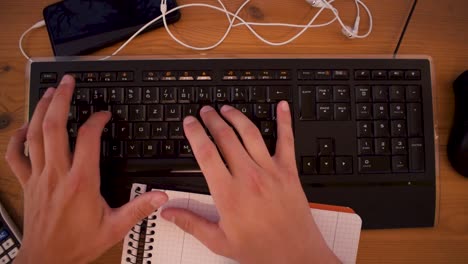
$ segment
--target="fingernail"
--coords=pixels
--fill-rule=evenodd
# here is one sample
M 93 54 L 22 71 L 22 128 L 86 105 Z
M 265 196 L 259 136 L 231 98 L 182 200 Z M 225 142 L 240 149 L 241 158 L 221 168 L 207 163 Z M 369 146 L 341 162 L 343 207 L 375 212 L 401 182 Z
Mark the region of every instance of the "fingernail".
M 224 105 L 221 109 L 221 112 L 225 112 L 223 113 L 230 111 L 234 109 L 232 106 L 228 105 Z
M 184 125 L 188 125 L 195 122 L 196 120 L 196 118 L 192 116 L 188 116 L 184 119 L 183 123 L 184 121 Z
M 289 110 L 289 104 L 287 102 L 283 101 L 281 103 L 281 108 L 284 112 L 288 112 Z
M 205 107 L 201 108 L 200 112 L 206 113 L 205 112 L 213 111 L 214 109 L 210 106 L 203 106 Z
M 154 208 L 158 208 L 162 206 L 167 200 L 167 197 L 160 195 L 156 196 L 151 200 L 151 203 Z
M 73 82 L 74 80 L 74 78 L 72 76 L 68 75 L 64 75 L 60 83 L 60 85 L 69 84 Z
M 44 94 L 43 96 L 44 98 L 48 98 L 52 96 L 55 90 L 54 88 L 48 88 Z

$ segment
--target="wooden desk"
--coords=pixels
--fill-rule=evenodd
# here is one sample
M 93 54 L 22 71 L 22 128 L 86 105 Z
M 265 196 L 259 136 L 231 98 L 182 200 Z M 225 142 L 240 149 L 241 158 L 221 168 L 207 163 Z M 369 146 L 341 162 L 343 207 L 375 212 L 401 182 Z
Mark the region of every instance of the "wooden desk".
M 358 258 L 359 263 L 407 262 L 420 263 L 463 263 L 468 257 L 468 180 L 456 174 L 448 163 L 445 150 L 453 112 L 453 95 L 450 84 L 457 75 L 468 68 L 468 47 L 466 43 L 468 20 L 464 13 L 468 8 L 466 0 L 454 0 L 444 3 L 434 0 L 420 1 L 400 48 L 400 54 L 428 54 L 434 59 L 436 81 L 434 87 L 437 104 L 436 109 L 440 150 L 440 211 L 439 224 L 436 228 L 417 229 L 363 231 Z M 337 25 L 321 29 L 311 30 L 290 45 L 282 47 L 272 47 L 262 44 L 243 28 L 236 28 L 219 48 L 201 53 L 183 48 L 174 43 L 162 29 L 137 38 L 121 55 L 178 54 L 203 54 L 209 56 L 244 56 L 254 54 L 392 54 L 412 2 L 408 0 L 383 0 L 378 1 L 366 1 L 373 13 L 375 30 L 370 37 L 364 40 L 348 40 L 341 35 Z M 3 157 L 9 137 L 24 121 L 24 89 L 25 61 L 17 47 L 17 41 L 22 32 L 41 19 L 42 8 L 56 0 L 29 1 L 25 0 L 2 0 L 0 4 L 0 23 L 3 27 L 0 42 L 0 113 L 8 116 L 12 123 L 6 128 L 0 130 L 0 156 Z M 172 27 L 175 33 L 194 45 L 214 43 L 223 33 L 227 23 L 223 14 L 199 8 L 184 9 L 182 20 Z M 253 0 L 241 14 L 245 19 L 265 22 L 278 21 L 293 23 L 307 23 L 314 11 L 303 0 L 291 1 L 272 0 L 268 1 Z M 21 188 L 4 161 L 0 159 L 0 199 L 17 223 L 22 223 L 22 197 Z M 52 55 L 45 28 L 31 33 L 26 39 L 25 48 L 32 56 L 48 56 Z M 276 40 L 289 39 L 297 30 L 264 28 L 259 30 L 262 35 Z M 95 263 L 120 263 L 121 247 L 119 243 Z M 344 8 L 341 13 L 348 24 L 352 24 L 355 10 L 351 1 L 337 1 L 337 7 Z M 226 1 L 228 9 L 235 10 L 243 1 Z M 110 54 L 118 45 L 100 51 L 96 54 Z M 367 25 L 367 18 L 363 16 L 361 25 Z M 202 2 L 216 3 L 214 0 L 207 0 Z M 179 0 L 180 3 L 194 2 Z

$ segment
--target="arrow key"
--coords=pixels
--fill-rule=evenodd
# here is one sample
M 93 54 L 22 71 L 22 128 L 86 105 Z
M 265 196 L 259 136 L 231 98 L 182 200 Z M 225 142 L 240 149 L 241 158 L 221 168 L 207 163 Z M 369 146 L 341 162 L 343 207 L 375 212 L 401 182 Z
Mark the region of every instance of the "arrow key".
M 319 168 L 319 173 L 322 174 L 333 174 L 334 172 L 334 159 L 331 157 L 320 157 Z
M 311 156 L 307 157 L 302 157 L 302 170 L 303 174 L 317 174 L 316 167 L 316 158 Z
M 347 157 L 336 157 L 335 159 L 336 173 L 339 174 L 352 174 L 353 170 L 352 159 L 351 155 Z

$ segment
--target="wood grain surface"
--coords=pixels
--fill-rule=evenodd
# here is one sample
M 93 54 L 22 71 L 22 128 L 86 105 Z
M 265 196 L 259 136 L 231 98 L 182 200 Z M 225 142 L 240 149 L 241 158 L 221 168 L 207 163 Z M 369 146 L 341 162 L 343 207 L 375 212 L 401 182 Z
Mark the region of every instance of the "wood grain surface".
M 417 6 L 401 46 L 399 54 L 423 54 L 432 56 L 435 68 L 434 96 L 436 103 L 436 120 L 438 124 L 440 173 L 439 224 L 436 228 L 363 231 L 358 256 L 358 263 L 466 263 L 468 256 L 468 179 L 456 174 L 448 163 L 445 149 L 453 114 L 453 95 L 451 84 L 455 77 L 468 68 L 468 19 L 465 13 L 468 8 L 467 0 L 438 1 L 434 0 L 421 0 Z M 305 34 L 287 46 L 275 47 L 268 46 L 255 39 L 245 27 L 234 28 L 224 43 L 214 50 L 199 52 L 186 49 L 175 43 L 164 30 L 156 30 L 135 39 L 120 55 L 185 55 L 209 57 L 242 57 L 251 54 L 265 54 L 281 56 L 305 54 L 392 54 L 396 45 L 412 3 L 410 0 L 384 0 L 376 1 L 366 0 L 374 16 L 374 31 L 369 38 L 362 40 L 350 40 L 343 37 L 337 23 L 325 28 L 308 30 Z M 0 5 L 0 23 L 2 27 L 2 36 L 0 40 L 0 115 L 11 121 L 6 128 L 0 129 L 0 157 L 4 156 L 7 143 L 12 133 L 24 123 L 25 95 L 25 69 L 26 61 L 21 55 L 18 48 L 18 40 L 22 32 L 42 18 L 42 9 L 55 0 L 1 0 Z M 181 21 L 171 27 L 175 35 L 192 45 L 212 45 L 222 36 L 228 23 L 224 14 L 215 11 L 198 8 L 183 9 Z M 266 1 L 252 0 L 240 14 L 245 20 L 262 22 L 307 23 L 316 11 L 302 0 L 287 1 L 275 0 Z M 0 199 L 17 224 L 22 227 L 22 194 L 20 186 L 4 161 L 0 158 Z M 52 56 L 46 30 L 42 28 L 33 32 L 26 37 L 24 47 L 31 56 Z M 298 29 L 270 28 L 256 28 L 261 35 L 273 41 L 282 41 L 294 35 Z M 355 13 L 354 3 L 349 0 L 337 0 L 336 4 L 345 22 L 352 25 Z M 122 245 L 118 244 L 101 257 L 95 263 L 119 263 Z M 228 10 L 236 10 L 244 1 L 225 1 Z M 95 55 L 107 55 L 113 52 L 119 44 L 99 51 Z M 364 33 L 368 24 L 368 18 L 362 14 L 360 33 Z M 331 17 L 329 12 L 325 12 L 318 22 L 328 21 Z M 199 1 L 216 4 L 214 0 Z M 194 2 L 180 0 L 179 4 Z

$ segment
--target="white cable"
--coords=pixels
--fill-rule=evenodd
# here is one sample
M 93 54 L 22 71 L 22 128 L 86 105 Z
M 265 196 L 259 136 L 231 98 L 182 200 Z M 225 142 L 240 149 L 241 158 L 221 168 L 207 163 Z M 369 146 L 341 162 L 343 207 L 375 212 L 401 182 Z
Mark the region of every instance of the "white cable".
M 26 53 L 23 48 L 22 43 L 25 36 L 31 31 L 35 29 L 40 28 L 44 26 L 45 26 L 45 21 L 43 20 L 36 23 L 24 32 L 21 36 L 19 42 L 19 48 L 24 57 L 29 61 L 32 62 L 32 60 Z
M 369 26 L 368 30 L 365 34 L 361 35 L 351 32 L 343 22 L 337 9 L 331 4 L 335 0 L 321 0 L 323 5 L 307 24 L 303 25 L 283 23 L 265 23 L 247 22 L 237 14 L 251 1 L 247 0 L 237 9 L 235 13 L 228 11 L 222 1 L 218 0 L 221 7 L 202 3 L 194 3 L 178 6 L 168 11 L 167 8 L 167 0 L 161 0 L 161 15 L 147 23 L 136 32 L 124 43 L 115 51 L 109 56 L 99 59 L 104 60 L 116 55 L 130 43 L 135 38 L 143 31 L 162 18 L 165 29 L 174 41 L 187 48 L 197 50 L 207 50 L 215 48 L 223 42 L 229 34 L 233 27 L 244 26 L 256 37 L 261 41 L 269 45 L 276 46 L 280 46 L 285 45 L 293 41 L 302 35 L 307 29 L 327 26 L 337 21 L 345 32 L 355 38 L 364 38 L 370 35 L 372 31 L 373 25 L 372 15 L 368 7 L 360 0 L 354 0 L 357 10 L 355 24 L 358 24 L 360 17 L 360 11 L 359 4 L 363 7 L 367 13 L 369 18 Z M 210 46 L 202 47 L 195 47 L 185 43 L 172 34 L 166 20 L 166 15 L 181 9 L 190 7 L 204 7 L 216 10 L 225 13 L 226 17 L 229 22 L 229 25 L 224 34 L 216 43 Z M 278 26 L 296 28 L 303 28 L 288 40 L 281 42 L 273 42 L 266 39 L 259 34 L 252 26 Z M 318 17 L 325 9 L 330 9 L 334 16 L 330 21 L 320 24 L 313 24 Z M 22 48 L 22 42 L 24 37 L 32 30 L 46 25 L 44 21 L 40 21 L 23 33 L 19 42 L 19 46 L 22 53 L 28 60 L 32 61 Z M 234 23 L 237 20 L 241 21 L 235 25 Z

